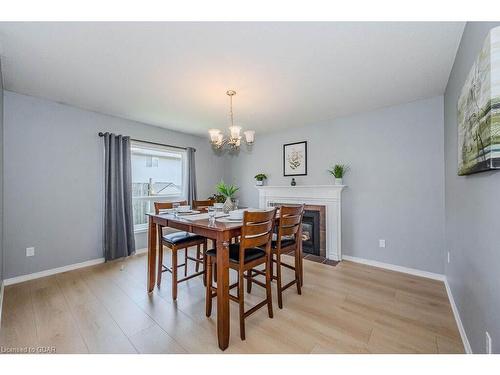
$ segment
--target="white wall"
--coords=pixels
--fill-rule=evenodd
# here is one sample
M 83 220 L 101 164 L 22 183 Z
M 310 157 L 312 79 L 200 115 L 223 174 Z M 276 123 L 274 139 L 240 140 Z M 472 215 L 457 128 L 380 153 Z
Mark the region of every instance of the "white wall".
M 500 25 L 498 22 L 471 22 L 466 25 L 446 90 L 444 111 L 445 127 L 445 158 L 446 176 L 445 181 L 446 203 L 446 247 L 451 253 L 451 263 L 446 265 L 446 274 L 473 352 L 478 353 L 485 353 L 485 331 L 489 331 L 493 341 L 493 351 L 500 354 L 500 323 L 498 319 L 500 308 L 500 295 L 498 291 L 500 284 L 500 274 L 498 270 L 500 263 L 500 256 L 498 216 L 500 209 L 499 191 L 500 185 L 500 171 L 494 171 L 465 176 L 457 176 L 458 153 L 457 148 L 457 106 L 458 98 L 466 77 L 483 44 L 485 38 L 490 29 Z
M 444 167 L 443 144 L 443 97 L 440 96 L 336 120 L 320 125 L 308 124 L 304 127 L 258 136 L 251 152 L 244 150 L 237 156 L 229 156 L 230 168 L 225 177 L 228 182 L 234 182 L 241 186 L 240 198 L 243 204 L 255 207 L 258 203 L 258 194 L 254 186 L 253 176 L 261 171 L 269 175 L 268 185 L 289 185 L 291 177 L 283 177 L 282 166 L 282 144 L 308 140 L 308 176 L 296 178 L 298 184 L 332 184 L 333 180 L 326 170 L 336 162 L 348 163 L 352 168 L 344 180 L 349 187 L 343 194 L 342 223 L 343 254 L 375 260 L 432 272 L 443 273 L 444 239 Z M 378 239 L 386 239 L 387 248 L 383 249 L 378 247 Z
M 198 137 L 84 110 L 50 101 L 6 91 L 4 97 L 4 143 L 5 147 L 4 170 L 5 178 L 4 195 L 5 199 L 4 210 L 5 217 L 4 230 L 4 279 L 102 257 L 103 179 L 103 140 L 96 134 L 100 131 L 108 131 L 128 135 L 134 138 L 181 146 L 191 146 L 196 148 L 196 164 L 199 197 L 204 198 L 213 193 L 213 187 L 222 177 L 224 161 L 212 152 L 206 137 Z M 145 247 L 146 233 L 136 237 L 136 248 Z M 27 258 L 24 250 L 30 246 L 36 247 L 36 256 Z

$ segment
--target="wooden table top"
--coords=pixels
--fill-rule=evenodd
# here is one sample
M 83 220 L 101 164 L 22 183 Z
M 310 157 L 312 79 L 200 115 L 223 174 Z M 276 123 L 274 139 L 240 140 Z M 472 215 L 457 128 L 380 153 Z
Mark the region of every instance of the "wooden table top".
M 214 231 L 224 231 L 237 229 L 242 227 L 243 224 L 242 221 L 228 222 L 222 222 L 216 219 L 214 224 L 210 224 L 209 219 L 189 220 L 189 216 L 199 215 L 200 214 L 188 215 L 178 215 L 177 217 L 173 214 L 169 213 L 165 213 L 155 214 L 150 213 L 145 215 L 158 219 L 156 221 L 163 220 L 168 221 L 179 224 L 190 225 L 190 226 L 202 228 Z M 279 219 L 279 214 L 277 214 L 275 219 Z M 251 209 L 254 210 L 259 210 L 257 209 Z
M 242 221 L 235 222 L 231 223 L 227 222 L 221 222 L 216 219 L 214 224 L 210 224 L 209 219 L 190 220 L 185 217 L 186 215 L 183 218 L 183 215 L 175 217 L 175 215 L 168 213 L 162 214 L 148 214 L 146 215 L 157 219 L 164 220 L 180 224 L 188 225 L 215 231 L 223 231 L 236 229 L 242 227 Z

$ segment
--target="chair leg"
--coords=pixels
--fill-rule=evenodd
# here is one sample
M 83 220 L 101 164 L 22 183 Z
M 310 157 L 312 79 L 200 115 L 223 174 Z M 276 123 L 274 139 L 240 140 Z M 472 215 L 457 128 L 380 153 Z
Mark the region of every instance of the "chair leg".
M 205 277 L 206 281 L 206 316 L 209 317 L 211 316 L 212 306 L 212 264 L 211 257 L 207 257 L 205 254 L 206 260 L 206 273 Z
M 278 250 L 276 253 L 276 261 L 277 271 L 276 269 L 277 277 L 277 288 L 278 302 L 278 306 L 281 310 L 283 308 L 283 304 L 282 297 L 283 293 L 282 288 L 282 279 L 281 258 L 281 254 Z
M 188 248 L 185 248 L 185 250 L 184 255 L 185 253 L 184 260 L 184 275 L 186 278 L 187 274 L 188 258 Z
M 245 314 L 244 307 L 244 278 L 243 269 L 238 272 L 239 279 L 238 284 L 238 292 L 239 312 L 240 332 L 240 336 L 241 340 L 245 340 L 245 321 L 244 312 Z
M 270 318 L 273 318 L 272 302 L 271 283 L 271 266 L 272 262 L 270 258 L 270 256 L 268 256 L 266 260 L 266 296 L 267 300 L 268 312 Z
M 161 283 L 162 275 L 163 255 L 163 244 L 160 239 L 159 246 L 158 258 L 157 271 L 157 286 L 160 287 Z
M 172 296 L 173 300 L 177 300 L 177 278 L 178 266 L 177 249 L 173 248 L 172 251 Z
M 196 259 L 201 259 L 200 248 L 200 244 L 197 245 Z M 199 262 L 196 262 L 195 271 L 198 272 L 199 270 Z
M 247 293 L 251 293 L 253 281 L 252 283 L 252 269 L 246 271 L 247 277 Z
M 303 253 L 301 249 L 300 252 L 297 250 L 296 250 L 298 253 L 298 257 L 300 266 L 299 275 L 301 287 L 303 286 L 304 280 L 303 263 Z M 300 246 L 302 246 L 301 244 Z
M 205 287 L 207 284 L 207 257 L 206 253 L 207 249 L 207 242 L 206 239 L 203 245 L 203 257 L 202 255 L 203 261 L 203 273 L 204 271 L 203 277 L 203 282 Z
M 273 280 L 274 276 L 274 256 L 272 252 L 271 251 L 270 260 L 270 270 L 271 280 Z
M 295 252 L 295 277 L 297 289 L 298 294 L 301 295 L 301 276 L 300 272 L 301 267 L 300 262 L 300 254 L 299 256 L 297 249 Z

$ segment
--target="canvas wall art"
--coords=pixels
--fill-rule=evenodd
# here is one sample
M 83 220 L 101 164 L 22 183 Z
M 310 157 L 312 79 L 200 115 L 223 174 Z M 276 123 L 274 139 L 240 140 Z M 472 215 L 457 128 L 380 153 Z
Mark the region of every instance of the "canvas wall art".
M 500 168 L 500 26 L 491 30 L 484 42 L 483 46 L 470 71 L 463 86 L 458 102 L 458 175 L 466 175 L 483 171 Z
M 307 141 L 297 142 L 283 145 L 283 164 L 284 176 L 300 176 L 307 175 Z

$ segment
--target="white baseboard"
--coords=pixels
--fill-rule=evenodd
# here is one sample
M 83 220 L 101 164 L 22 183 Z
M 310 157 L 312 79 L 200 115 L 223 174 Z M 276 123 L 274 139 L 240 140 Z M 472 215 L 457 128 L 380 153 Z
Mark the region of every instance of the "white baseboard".
M 3 283 L 6 286 L 15 284 L 31 280 L 48 276 L 69 271 L 90 266 L 106 262 L 104 258 L 98 258 L 91 260 L 87 261 L 68 265 L 38 272 L 30 274 L 18 276 L 4 280 Z M 146 248 L 141 249 L 137 249 L 135 253 L 136 255 L 145 253 L 149 250 Z
M 444 282 L 448 296 L 459 331 L 464 347 L 466 353 L 469 354 L 473 354 L 471 347 L 469 342 L 463 325 L 460 317 L 458 309 L 455 302 L 447 279 L 445 278 Z
M 98 264 L 104 263 L 105 259 L 103 258 L 99 258 L 87 261 L 68 265 L 66 266 L 55 268 L 34 273 L 25 275 L 18 276 L 4 280 L 4 285 L 6 286 L 15 284 L 35 279 L 52 275 L 73 270 L 90 266 Z
M 343 255 L 342 258 L 345 260 L 372 266 L 390 270 L 404 273 L 422 277 L 441 281 L 445 281 L 445 275 L 430 272 L 396 265 L 381 262 L 352 256 Z

